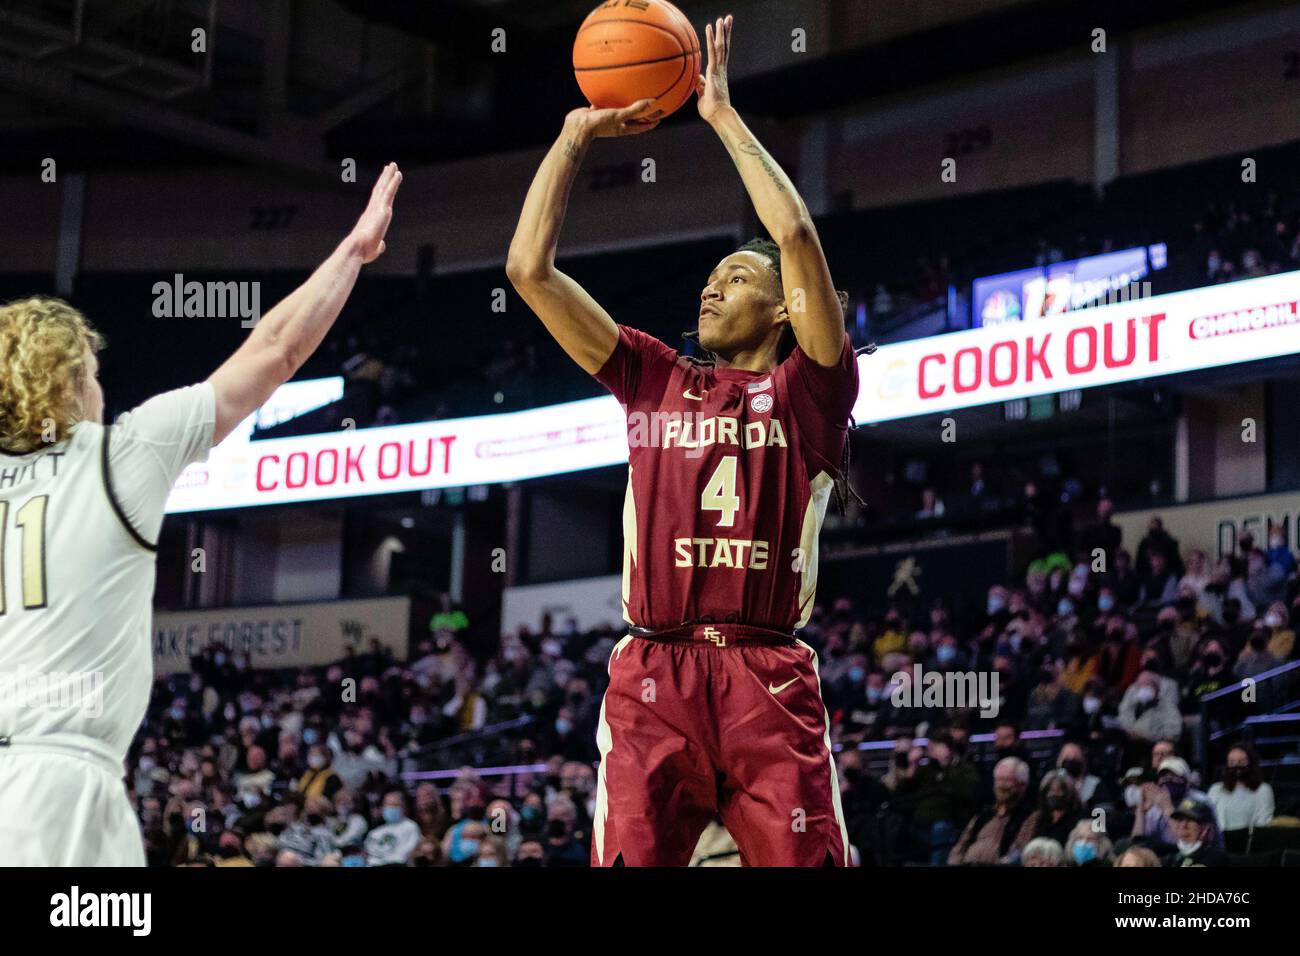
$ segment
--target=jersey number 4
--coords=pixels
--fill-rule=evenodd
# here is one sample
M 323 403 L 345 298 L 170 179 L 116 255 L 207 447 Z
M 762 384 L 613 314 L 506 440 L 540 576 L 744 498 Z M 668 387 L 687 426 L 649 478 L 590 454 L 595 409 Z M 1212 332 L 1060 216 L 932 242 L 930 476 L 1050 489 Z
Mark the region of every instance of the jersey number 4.
M 45 546 L 46 528 L 46 514 L 49 496 L 41 495 L 30 499 L 17 509 L 14 516 L 14 523 L 21 535 L 20 561 L 23 608 L 28 609 L 41 609 L 47 606 Z M 0 616 L 7 612 L 5 588 L 5 541 L 8 528 L 9 502 L 0 501 Z
M 740 499 L 736 491 L 737 456 L 730 455 L 723 458 L 701 493 L 701 510 L 705 511 L 714 510 L 720 513 L 717 523 L 719 527 L 733 527 L 736 513 L 740 507 Z

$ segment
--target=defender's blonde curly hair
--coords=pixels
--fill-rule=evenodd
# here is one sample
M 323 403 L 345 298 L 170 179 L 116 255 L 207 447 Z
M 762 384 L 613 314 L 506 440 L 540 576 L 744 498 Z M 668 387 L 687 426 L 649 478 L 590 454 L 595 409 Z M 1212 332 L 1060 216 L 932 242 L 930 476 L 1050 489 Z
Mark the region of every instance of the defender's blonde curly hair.
M 67 440 L 70 428 L 81 418 L 79 397 L 86 373 L 85 350 L 100 351 L 105 341 L 78 310 L 58 298 L 33 297 L 0 306 L 0 448 L 22 455 L 50 442 L 51 432 L 55 443 Z

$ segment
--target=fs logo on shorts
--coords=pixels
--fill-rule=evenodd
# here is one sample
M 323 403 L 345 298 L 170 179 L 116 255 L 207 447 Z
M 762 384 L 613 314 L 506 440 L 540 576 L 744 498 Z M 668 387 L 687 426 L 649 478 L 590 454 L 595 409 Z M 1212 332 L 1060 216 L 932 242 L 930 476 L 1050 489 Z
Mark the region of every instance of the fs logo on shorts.
M 718 647 L 726 647 L 726 637 L 724 633 L 711 626 L 707 626 L 703 628 L 701 636 L 706 640 L 713 642 Z

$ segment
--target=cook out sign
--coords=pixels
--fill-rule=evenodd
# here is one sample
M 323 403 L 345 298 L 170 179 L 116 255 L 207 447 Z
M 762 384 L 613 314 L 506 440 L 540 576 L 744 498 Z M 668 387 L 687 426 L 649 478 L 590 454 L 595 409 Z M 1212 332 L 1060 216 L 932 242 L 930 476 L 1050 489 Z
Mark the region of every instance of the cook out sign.
M 859 357 L 862 387 L 853 413 L 858 425 L 1015 399 L 1285 355 L 1300 349 L 1300 274 L 1295 272 L 1093 308 L 1056 316 L 941 335 L 883 346 L 874 355 Z
M 1300 349 L 1300 271 L 1105 306 L 1008 325 L 979 328 L 882 346 L 872 355 L 859 356 L 860 391 L 853 415 L 860 425 L 1026 397 L 1281 356 Z M 167 503 L 167 512 L 188 512 L 513 481 L 627 463 L 627 421 L 616 399 L 606 396 L 512 413 L 257 441 L 241 428 L 180 476 Z
M 452 448 L 457 438 L 455 433 L 401 441 L 366 442 L 360 440 L 343 448 L 325 447 L 313 451 L 301 450 L 290 451 L 284 456 L 274 453 L 263 454 L 256 460 L 255 485 L 258 492 L 273 492 L 282 486 L 287 489 L 303 488 L 310 484 L 324 490 L 337 483 L 366 483 L 368 474 L 378 481 L 390 481 L 401 478 L 421 478 L 433 475 L 436 469 L 440 475 L 451 474 Z
M 171 513 L 243 507 L 504 482 L 627 462 L 626 424 L 621 408 L 612 395 L 520 412 L 256 441 L 234 434 L 211 452 L 208 461 L 187 468 L 174 487 L 165 509 Z

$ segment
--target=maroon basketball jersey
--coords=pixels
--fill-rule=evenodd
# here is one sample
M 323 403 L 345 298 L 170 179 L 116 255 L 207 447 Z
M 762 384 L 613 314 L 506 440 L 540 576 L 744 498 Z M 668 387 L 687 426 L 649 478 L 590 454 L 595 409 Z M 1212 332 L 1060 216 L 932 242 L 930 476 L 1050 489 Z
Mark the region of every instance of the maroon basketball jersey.
M 847 333 L 838 365 L 821 367 L 798 348 L 773 371 L 757 372 L 697 365 L 651 336 L 620 324 L 618 345 L 595 377 L 624 405 L 628 420 L 629 476 L 623 511 L 624 553 L 622 597 L 625 620 L 637 626 L 660 629 L 691 622 L 734 622 L 787 631 L 803 625 L 811 612 L 817 577 L 817 539 L 839 469 L 851 411 L 859 388 L 856 359 Z

